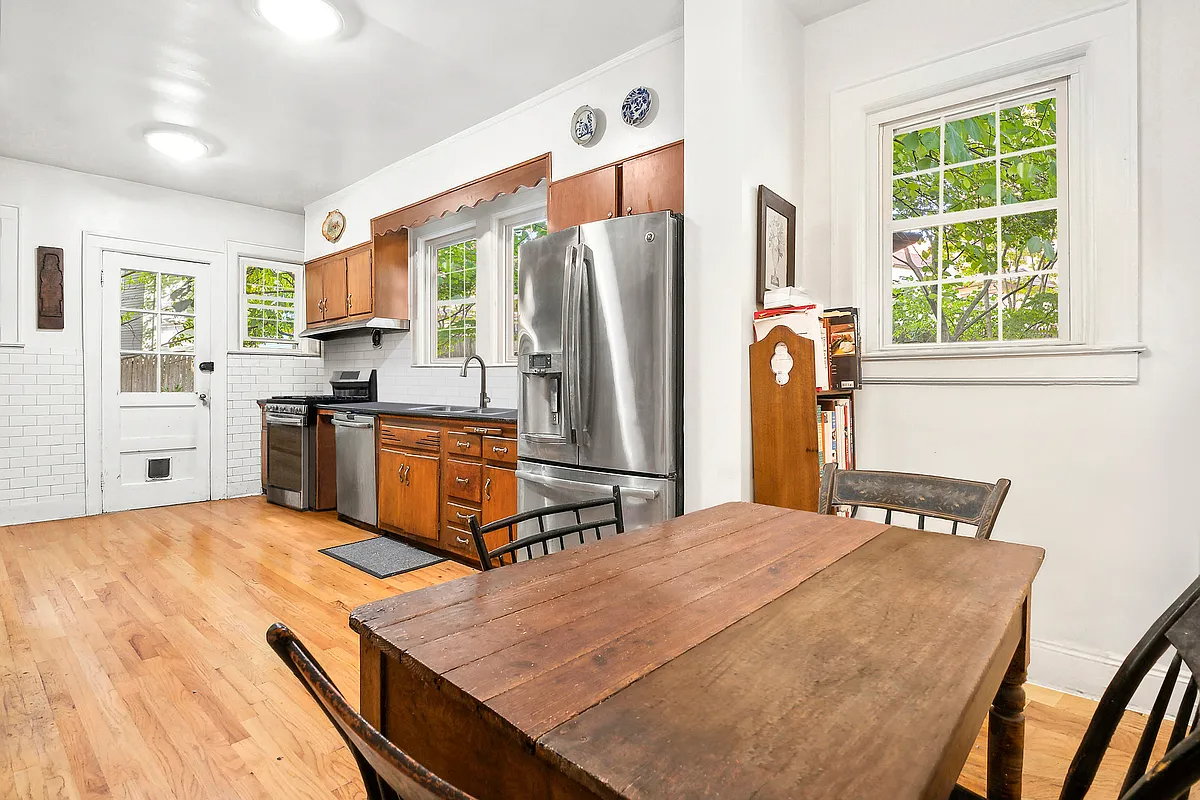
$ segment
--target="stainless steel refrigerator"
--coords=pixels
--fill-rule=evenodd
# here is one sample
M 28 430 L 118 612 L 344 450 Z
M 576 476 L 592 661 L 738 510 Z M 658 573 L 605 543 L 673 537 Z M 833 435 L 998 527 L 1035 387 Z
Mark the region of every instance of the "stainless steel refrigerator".
M 561 231 L 524 244 L 519 255 L 518 317 L 519 323 L 518 509 L 525 510 L 610 495 L 612 485 L 621 485 L 627 530 L 677 516 L 682 512 L 682 219 L 666 211 L 611 219 Z

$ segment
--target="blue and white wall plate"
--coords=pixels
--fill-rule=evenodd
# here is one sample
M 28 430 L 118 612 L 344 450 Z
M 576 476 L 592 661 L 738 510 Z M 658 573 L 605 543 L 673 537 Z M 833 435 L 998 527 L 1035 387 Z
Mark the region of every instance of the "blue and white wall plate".
M 587 145 L 597 133 L 598 124 L 596 111 L 588 105 L 583 105 L 574 112 L 571 124 L 571 135 L 577 145 Z
M 645 122 L 651 110 L 653 101 L 650 90 L 643 86 L 639 86 L 629 91 L 622 104 L 621 111 L 624 122 L 632 126 L 639 126 Z

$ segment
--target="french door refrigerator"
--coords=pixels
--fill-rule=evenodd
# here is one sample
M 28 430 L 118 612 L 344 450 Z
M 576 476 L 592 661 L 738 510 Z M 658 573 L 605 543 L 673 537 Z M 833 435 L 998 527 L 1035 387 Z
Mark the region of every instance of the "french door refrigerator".
M 519 254 L 518 293 L 519 412 L 518 417 L 518 507 L 520 511 L 611 495 L 613 485 L 621 486 L 626 530 L 677 516 L 682 510 L 682 219 L 668 211 L 617 218 L 583 225 L 524 243 Z

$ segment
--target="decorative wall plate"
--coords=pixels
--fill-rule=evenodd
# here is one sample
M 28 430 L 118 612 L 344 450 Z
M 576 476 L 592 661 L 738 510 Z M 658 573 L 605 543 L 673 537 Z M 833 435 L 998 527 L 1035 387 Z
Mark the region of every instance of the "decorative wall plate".
M 643 86 L 639 86 L 630 91 L 625 98 L 621 106 L 622 117 L 625 123 L 634 126 L 640 125 L 648 118 L 653 102 L 650 90 Z
M 597 115 L 595 110 L 586 104 L 578 108 L 572 116 L 571 129 L 572 139 L 579 145 L 586 145 L 591 142 L 597 131 Z
M 322 225 L 321 230 L 324 237 L 331 243 L 336 243 L 340 238 L 344 232 L 346 225 L 346 220 L 344 215 L 340 211 L 336 209 L 328 213 Z

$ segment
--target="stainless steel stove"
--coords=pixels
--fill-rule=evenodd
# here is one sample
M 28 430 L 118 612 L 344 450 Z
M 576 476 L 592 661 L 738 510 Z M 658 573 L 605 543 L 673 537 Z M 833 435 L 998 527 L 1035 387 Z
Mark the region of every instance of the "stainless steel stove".
M 300 510 L 308 510 L 314 507 L 316 499 L 316 428 L 317 406 L 322 404 L 368 402 L 377 401 L 377 377 L 375 371 L 336 371 L 330 381 L 333 393 L 329 395 L 295 396 L 276 396 L 260 402 L 266 414 L 266 483 L 264 489 L 268 501 Z

